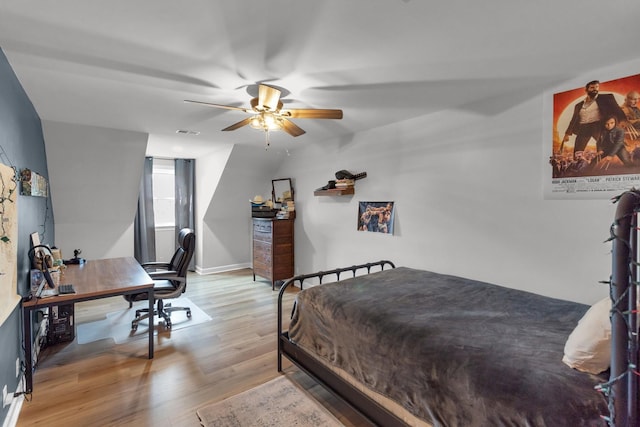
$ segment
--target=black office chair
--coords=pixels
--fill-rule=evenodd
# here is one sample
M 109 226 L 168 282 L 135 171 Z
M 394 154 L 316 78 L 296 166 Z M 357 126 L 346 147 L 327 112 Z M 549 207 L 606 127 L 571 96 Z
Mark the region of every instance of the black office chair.
M 186 289 L 188 267 L 195 251 L 195 232 L 191 229 L 185 228 L 179 231 L 178 240 L 178 248 L 169 263 L 155 262 L 141 263 L 142 267 L 146 270 L 154 282 L 154 299 L 157 304 L 153 314 L 163 318 L 167 329 L 171 329 L 171 311 L 186 311 L 187 316 L 191 317 L 191 307 L 174 307 L 169 303 L 164 305 L 164 300 L 178 298 Z M 138 324 L 141 320 L 149 318 L 149 308 L 136 309 L 136 314 L 132 324 L 132 330 L 137 330 Z M 131 308 L 134 301 L 148 300 L 148 294 L 144 292 L 125 296 Z

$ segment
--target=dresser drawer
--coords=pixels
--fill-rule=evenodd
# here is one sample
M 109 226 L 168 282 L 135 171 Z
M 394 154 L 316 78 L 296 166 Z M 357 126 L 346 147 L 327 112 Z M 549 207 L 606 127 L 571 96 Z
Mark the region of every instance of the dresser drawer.
M 255 234 L 256 232 L 260 233 L 267 233 L 271 234 L 273 228 L 271 220 L 254 220 L 253 225 L 253 229 Z
M 272 249 L 271 245 L 264 242 L 254 241 L 253 244 L 253 257 L 254 263 L 257 261 L 264 264 L 271 264 L 272 260 Z
M 265 242 L 272 243 L 272 229 L 273 229 L 271 221 L 254 221 L 253 228 L 253 239 Z
M 253 267 L 253 271 L 256 275 L 269 278 L 273 275 L 271 264 L 265 264 L 258 262 L 254 259 Z

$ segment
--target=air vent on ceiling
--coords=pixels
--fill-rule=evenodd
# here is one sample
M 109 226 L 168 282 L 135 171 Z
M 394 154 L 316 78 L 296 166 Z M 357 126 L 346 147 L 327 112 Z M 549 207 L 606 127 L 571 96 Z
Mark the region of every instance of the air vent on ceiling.
M 180 130 L 176 130 L 177 135 L 178 134 L 191 135 L 198 135 L 201 133 L 197 131 L 185 130 L 178 129 Z

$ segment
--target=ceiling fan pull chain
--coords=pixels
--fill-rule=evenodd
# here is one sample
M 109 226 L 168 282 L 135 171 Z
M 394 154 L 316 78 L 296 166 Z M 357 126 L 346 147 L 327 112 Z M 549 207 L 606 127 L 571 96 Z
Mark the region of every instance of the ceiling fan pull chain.
M 265 151 L 268 150 L 268 149 L 270 145 L 269 133 L 269 129 L 267 127 L 265 130 L 265 137 L 266 135 L 265 141 L 266 145 L 265 146 Z

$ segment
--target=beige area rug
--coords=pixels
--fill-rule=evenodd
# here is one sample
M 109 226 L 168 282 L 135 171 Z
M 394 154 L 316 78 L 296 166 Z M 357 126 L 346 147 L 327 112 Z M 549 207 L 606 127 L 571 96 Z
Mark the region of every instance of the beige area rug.
M 300 388 L 285 376 L 281 376 L 275 379 L 251 389 L 218 402 L 201 408 L 196 411 L 203 427 L 259 427 L 274 426 L 283 427 L 296 426 L 305 427 L 334 426 L 339 427 L 343 426 L 330 412 L 314 400 L 307 392 Z
M 135 304 L 133 308 L 128 308 L 128 303 L 123 300 L 124 309 L 107 314 L 105 319 L 79 324 L 77 326 L 76 335 L 78 344 L 85 344 L 103 339 L 112 338 L 115 342 L 119 344 L 141 336 L 147 337 L 149 324 L 148 319 L 140 321 L 136 331 L 131 331 L 131 323 L 135 316 L 135 312 L 136 308 L 147 308 L 147 302 L 143 305 Z M 183 307 L 187 306 L 191 308 L 191 318 L 187 317 L 186 311 L 176 311 L 171 314 L 172 330 L 173 331 L 205 322 L 210 321 L 212 318 L 203 311 L 189 299 L 185 297 L 181 297 L 170 301 L 173 306 L 178 307 Z M 159 331 L 164 330 L 164 320 L 154 315 L 155 325 L 154 333 L 157 335 Z

